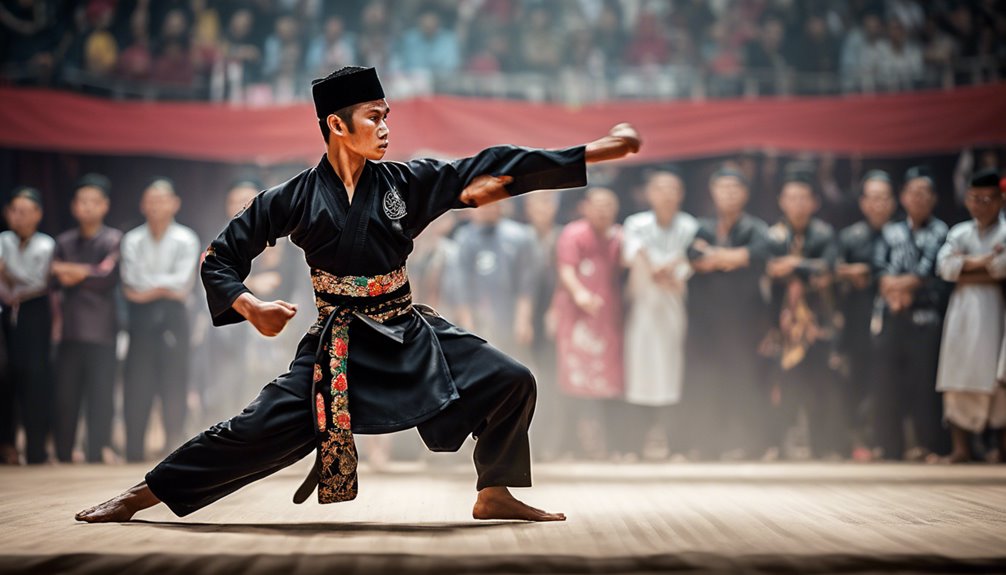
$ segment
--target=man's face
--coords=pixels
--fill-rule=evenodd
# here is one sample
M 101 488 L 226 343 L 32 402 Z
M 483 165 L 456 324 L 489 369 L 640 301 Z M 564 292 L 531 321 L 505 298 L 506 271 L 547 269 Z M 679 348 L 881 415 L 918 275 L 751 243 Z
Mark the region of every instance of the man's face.
M 349 131 L 346 125 L 340 134 L 333 131 L 329 138 L 336 137 L 341 138 L 344 146 L 348 149 L 370 160 L 381 160 L 386 153 L 389 142 L 389 130 L 387 119 L 390 109 L 385 99 L 362 103 L 354 109 L 352 117 L 353 121 L 353 130 Z
M 859 201 L 861 211 L 866 219 L 871 223 L 878 224 L 888 221 L 892 216 L 896 207 L 891 184 L 879 179 L 867 180 L 864 185 L 862 195 Z
M 658 173 L 651 177 L 646 186 L 646 197 L 649 204 L 658 217 L 665 218 L 673 217 L 678 211 L 684 195 L 684 187 L 679 177 L 669 173 Z
M 180 200 L 176 195 L 169 191 L 160 187 L 155 186 L 147 188 L 141 200 L 140 210 L 149 224 L 161 225 L 169 223 L 174 217 L 180 207 Z
M 614 225 L 618 212 L 618 201 L 613 192 L 603 193 L 590 193 L 584 201 L 583 208 L 583 215 L 592 228 L 598 231 L 605 231 L 609 229 Z
M 731 176 L 725 176 L 715 179 L 710 186 L 710 193 L 714 204 L 718 212 L 731 214 L 738 213 L 743 210 L 749 198 L 748 189 L 739 178 Z
M 764 45 L 765 44 L 771 47 L 777 47 L 781 45 L 784 33 L 782 22 L 773 19 L 766 22 L 762 31 Z
M 900 201 L 906 212 L 913 222 L 921 223 L 927 220 L 932 213 L 936 203 L 936 196 L 929 178 L 914 178 L 906 183 L 900 195 Z
M 431 39 L 438 32 L 440 24 L 438 15 L 434 12 L 430 11 L 421 15 L 419 23 L 419 26 L 424 36 Z
M 992 187 L 980 187 L 982 188 L 971 187 L 967 192 L 965 196 L 965 204 L 970 215 L 976 220 L 984 226 L 990 225 L 998 218 L 1003 206 L 1004 201 L 1002 192 L 996 188 Z
M 866 36 L 869 40 L 874 40 L 880 37 L 883 32 L 883 26 L 882 22 L 878 16 L 871 14 L 865 16 L 862 22 L 862 26 Z
M 809 185 L 798 182 L 789 182 L 784 185 L 780 194 L 779 205 L 782 212 L 788 221 L 795 225 L 805 225 L 817 210 L 818 204 Z
M 226 208 L 228 216 L 232 218 L 234 217 L 257 196 L 258 192 L 255 188 L 248 186 L 241 185 L 230 190 L 226 199 Z
M 76 221 L 81 225 L 92 225 L 99 224 L 103 221 L 109 210 L 109 200 L 101 190 L 92 186 L 85 186 L 78 189 L 75 194 L 71 204 L 71 212 Z
M 529 221 L 536 227 L 547 227 L 554 224 L 558 208 L 558 199 L 557 195 L 551 192 L 544 192 L 525 195 L 525 213 Z
M 493 202 L 479 207 L 473 211 L 472 216 L 473 221 L 479 224 L 490 226 L 499 222 L 504 215 L 504 204 L 501 202 Z
M 21 238 L 27 238 L 35 233 L 42 218 L 42 210 L 40 206 L 34 202 L 26 198 L 16 198 L 5 208 L 5 214 L 8 226 L 13 231 Z
M 335 40 L 343 36 L 344 26 L 343 20 L 339 17 L 330 17 L 325 24 L 325 36 L 330 40 Z

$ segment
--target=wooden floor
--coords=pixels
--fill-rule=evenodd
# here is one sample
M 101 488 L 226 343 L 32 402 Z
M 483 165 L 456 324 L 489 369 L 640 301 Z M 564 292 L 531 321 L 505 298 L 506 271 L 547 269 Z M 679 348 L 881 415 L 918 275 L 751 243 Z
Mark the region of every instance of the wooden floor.
M 140 513 L 134 523 L 102 525 L 75 524 L 72 513 L 137 482 L 145 469 L 139 466 L 0 467 L 0 572 L 69 573 L 331 573 L 633 573 L 721 571 L 762 572 L 1006 572 L 1006 466 L 933 467 L 920 465 L 796 464 L 554 464 L 536 466 L 536 488 L 518 491 L 532 505 L 569 514 L 564 525 L 471 521 L 473 473 L 468 466 L 430 469 L 404 464 L 382 473 L 362 469 L 360 496 L 354 503 L 292 505 L 291 496 L 306 469 L 307 461 L 180 520 L 162 506 Z

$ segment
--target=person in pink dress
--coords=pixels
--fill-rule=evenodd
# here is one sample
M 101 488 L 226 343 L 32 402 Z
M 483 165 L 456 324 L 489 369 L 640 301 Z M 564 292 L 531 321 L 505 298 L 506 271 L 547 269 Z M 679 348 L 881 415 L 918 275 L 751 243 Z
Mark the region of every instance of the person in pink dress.
M 579 448 L 587 457 L 598 458 L 605 456 L 606 446 L 603 421 L 609 418 L 614 405 L 609 400 L 620 399 L 623 389 L 621 270 L 620 266 L 621 228 L 615 222 L 618 211 L 618 198 L 612 191 L 604 188 L 591 188 L 587 193 L 582 205 L 582 218 L 566 225 L 557 242 L 557 261 L 559 269 L 559 281 L 553 303 L 557 327 L 556 335 L 560 391 L 571 398 L 564 428 L 567 432 L 575 430 L 579 438 Z

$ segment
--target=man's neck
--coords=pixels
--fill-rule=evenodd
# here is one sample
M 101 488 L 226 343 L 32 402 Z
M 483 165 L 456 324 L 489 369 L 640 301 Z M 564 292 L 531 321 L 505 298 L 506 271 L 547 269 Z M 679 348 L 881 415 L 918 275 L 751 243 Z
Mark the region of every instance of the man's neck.
M 171 225 L 171 221 L 163 222 L 149 222 L 149 220 L 147 224 L 149 233 L 156 241 L 160 241 L 166 232 L 167 228 Z
M 907 221 L 911 230 L 917 230 L 923 228 L 927 223 L 931 217 L 931 215 L 928 215 L 922 218 L 916 219 L 911 216 L 907 216 Z
M 654 211 L 657 224 L 661 228 L 668 228 L 672 223 L 677 213 L 678 212 L 664 213 Z
M 38 231 L 33 229 L 25 235 L 23 235 L 19 232 L 15 232 L 19 240 L 21 249 L 25 248 L 27 244 L 36 233 Z
M 543 222 L 539 222 L 533 225 L 537 238 L 544 239 L 548 237 L 551 233 L 554 228 L 554 222 L 550 221 Z
M 788 224 L 795 233 L 802 234 L 806 232 L 809 227 L 810 223 L 810 219 L 803 221 L 799 222 L 795 222 L 787 218 L 786 220 Z
M 742 212 L 727 212 L 721 211 L 717 213 L 717 224 L 719 231 L 725 233 L 732 229 L 740 219 Z
M 864 220 L 871 229 L 875 231 L 880 231 L 888 223 L 889 219 L 875 219 L 865 218 Z
M 89 239 L 95 237 L 100 230 L 102 226 L 102 222 L 98 222 L 94 223 L 81 223 L 79 227 L 79 231 L 82 238 Z
M 1000 221 L 998 217 L 982 222 L 981 220 L 975 219 L 978 231 L 981 233 L 983 233 L 996 226 Z
M 326 154 L 329 162 L 333 169 L 336 175 L 342 182 L 348 194 L 351 198 L 367 160 L 362 156 L 348 151 L 343 148 L 337 148 L 333 146 L 328 149 Z

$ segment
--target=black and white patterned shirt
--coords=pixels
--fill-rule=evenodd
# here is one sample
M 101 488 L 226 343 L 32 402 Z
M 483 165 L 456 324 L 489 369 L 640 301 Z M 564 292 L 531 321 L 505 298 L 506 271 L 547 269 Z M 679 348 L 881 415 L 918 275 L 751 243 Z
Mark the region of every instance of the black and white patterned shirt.
M 929 309 L 936 310 L 940 308 L 946 291 L 944 284 L 935 274 L 937 255 L 948 234 L 948 227 L 943 221 L 931 216 L 925 224 L 913 230 L 908 219 L 889 223 L 883 228 L 882 237 L 883 241 L 878 242 L 874 263 L 878 276 L 912 274 L 922 279 L 923 284 L 915 293 L 912 310 Z

